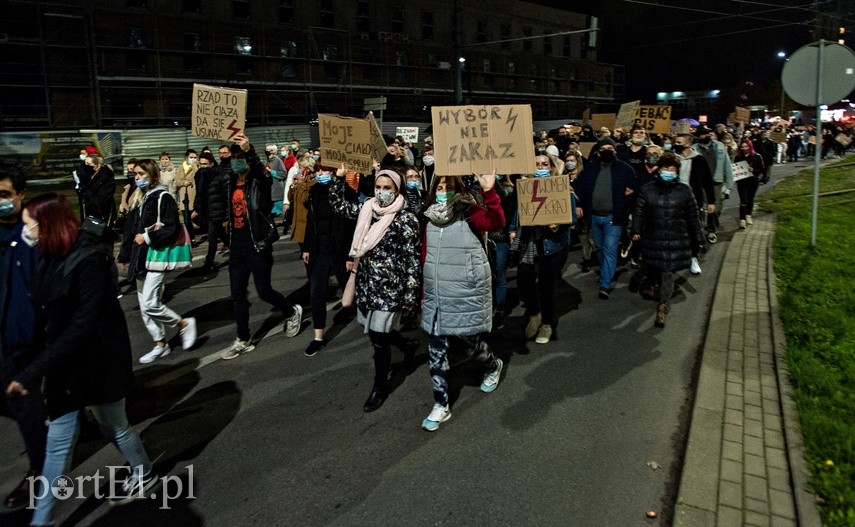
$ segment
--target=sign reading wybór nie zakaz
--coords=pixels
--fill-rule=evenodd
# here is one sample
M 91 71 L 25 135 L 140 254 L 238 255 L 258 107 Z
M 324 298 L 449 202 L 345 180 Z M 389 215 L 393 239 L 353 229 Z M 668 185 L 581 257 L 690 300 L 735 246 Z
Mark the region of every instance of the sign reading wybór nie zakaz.
M 502 174 L 533 173 L 535 168 L 533 140 L 532 114 L 530 105 L 494 105 L 474 106 L 454 106 L 432 107 L 432 118 L 435 155 L 435 174 L 442 176 L 480 174 L 496 172 Z
M 233 140 L 236 135 L 243 134 L 245 129 L 247 98 L 247 90 L 216 87 L 202 84 L 193 84 L 193 92 L 191 122 L 191 132 L 194 136 L 228 141 Z

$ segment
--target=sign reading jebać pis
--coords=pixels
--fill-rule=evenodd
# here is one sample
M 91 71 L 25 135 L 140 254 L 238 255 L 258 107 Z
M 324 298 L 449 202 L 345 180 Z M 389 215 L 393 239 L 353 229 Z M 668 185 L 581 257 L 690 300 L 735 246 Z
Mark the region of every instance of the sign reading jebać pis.
M 191 122 L 191 133 L 198 137 L 216 139 L 223 141 L 233 140 L 236 135 L 244 133 L 245 127 L 247 99 L 247 90 L 216 87 L 200 84 L 193 84 L 193 92 Z

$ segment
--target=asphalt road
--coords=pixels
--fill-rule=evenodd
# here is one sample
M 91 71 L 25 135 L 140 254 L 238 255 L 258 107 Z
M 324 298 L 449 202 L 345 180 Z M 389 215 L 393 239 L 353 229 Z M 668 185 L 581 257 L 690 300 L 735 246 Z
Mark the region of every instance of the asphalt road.
M 68 499 L 56 509 L 66 525 L 210 525 L 529 525 L 614 526 L 670 524 L 693 393 L 693 381 L 720 264 L 736 228 L 735 193 L 725 206 L 724 231 L 702 262 L 702 276 L 682 272 L 666 329 L 653 328 L 655 302 L 642 299 L 631 285 L 636 271 L 621 267 L 611 300 L 598 300 L 595 272 L 581 273 L 578 245 L 572 253 L 559 286 L 559 339 L 543 346 L 523 340 L 523 308 L 515 307 L 504 329 L 494 332 L 489 341 L 507 364 L 498 389 L 489 395 L 479 392 L 480 375 L 461 355 L 454 358 L 451 379 L 453 417 L 433 434 L 419 427 L 432 405 L 425 336 L 420 329 L 406 334 L 422 341 L 415 370 L 397 369 L 394 392 L 379 412 L 364 414 L 361 407 L 372 383 L 371 345 L 355 323 L 333 326 L 327 347 L 311 359 L 302 353 L 312 336 L 308 315 L 302 333 L 290 340 L 282 334 L 283 317 L 252 295 L 251 321 L 258 347 L 233 361 L 215 360 L 234 338 L 226 268 L 207 278 L 192 270 L 175 275 L 166 287 L 167 304 L 178 312 L 198 317 L 200 338 L 196 348 L 182 352 L 177 337 L 171 343 L 179 352 L 152 364 L 136 366 L 136 386 L 127 412 L 163 472 L 173 477 L 168 488 L 157 488 L 157 497 L 114 508 L 93 497 Z M 307 306 L 304 269 L 293 242 L 279 241 L 275 247 L 274 287 Z M 26 470 L 26 457 L 14 422 L 0 419 L 0 494 L 7 494 Z M 120 455 L 89 426 L 81 437 L 70 476 L 92 475 L 101 466 L 122 464 Z M 128 318 L 136 359 L 152 348 L 132 294 L 121 299 Z M 775 179 L 807 164 L 800 163 L 773 167 Z M 176 495 L 179 480 L 184 486 L 182 497 L 163 502 L 164 489 Z M 4 513 L 0 525 L 12 525 L 23 516 Z M 657 511 L 657 519 L 646 518 L 647 511 Z

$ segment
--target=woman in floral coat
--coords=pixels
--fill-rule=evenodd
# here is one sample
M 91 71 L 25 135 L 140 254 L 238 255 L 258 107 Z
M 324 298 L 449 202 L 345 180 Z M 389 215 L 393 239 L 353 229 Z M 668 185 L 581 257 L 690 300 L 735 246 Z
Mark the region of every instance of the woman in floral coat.
M 375 380 L 372 390 L 363 408 L 367 412 L 378 410 L 388 396 L 391 355 L 392 333 L 397 331 L 403 311 L 416 308 L 420 299 L 420 232 L 418 220 L 406 207 L 406 200 L 401 193 L 403 176 L 392 170 L 386 169 L 378 172 L 375 178 L 374 189 L 375 197 L 365 201 L 360 212 L 349 255 L 356 261 L 347 263 L 348 272 L 356 272 L 355 298 L 357 309 L 357 321 L 363 325 L 371 340 L 374 350 Z

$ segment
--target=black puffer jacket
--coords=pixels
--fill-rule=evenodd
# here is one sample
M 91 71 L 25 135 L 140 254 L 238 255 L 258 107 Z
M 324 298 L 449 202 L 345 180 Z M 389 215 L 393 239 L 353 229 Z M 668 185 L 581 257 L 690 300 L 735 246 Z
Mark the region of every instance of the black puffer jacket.
M 210 221 L 221 223 L 228 219 L 229 180 L 231 172 L 229 167 L 212 166 L 214 167 L 199 168 L 195 176 L 197 189 L 194 202 L 193 209 L 199 216 L 197 224 L 204 226 Z
M 642 252 L 644 263 L 652 269 L 674 271 L 685 269 L 691 265 L 692 249 L 703 244 L 703 234 L 696 207 L 696 202 L 690 187 L 677 181 L 665 182 L 658 177 L 643 186 L 637 194 L 632 220 L 632 234 L 641 234 Z
M 106 165 L 102 165 L 100 169 L 89 179 L 81 181 L 79 192 L 83 217 L 90 216 L 102 219 L 111 227 L 116 218 L 116 206 L 115 202 L 116 184 L 114 172 Z
M 149 244 L 137 245 L 134 241 L 135 235 L 147 232 L 153 248 L 162 248 L 173 243 L 178 236 L 181 226 L 178 216 L 178 204 L 163 184 L 148 191 L 142 202 L 130 212 L 127 221 L 131 223 L 132 227 L 125 230 L 124 238 L 118 259 L 119 263 L 129 263 L 128 278 L 141 277 L 147 272 L 145 265 Z M 158 215 L 158 201 L 161 194 L 160 205 L 160 215 L 161 227 L 156 230 L 148 229 L 157 223 Z

